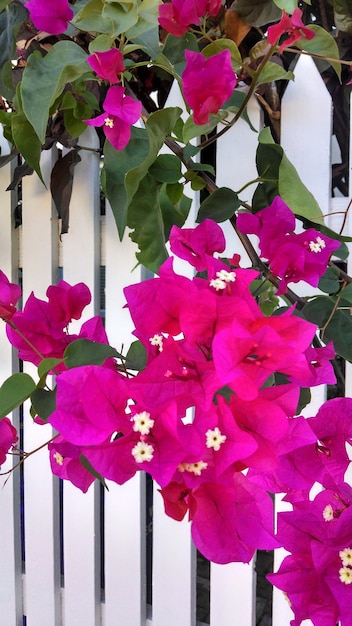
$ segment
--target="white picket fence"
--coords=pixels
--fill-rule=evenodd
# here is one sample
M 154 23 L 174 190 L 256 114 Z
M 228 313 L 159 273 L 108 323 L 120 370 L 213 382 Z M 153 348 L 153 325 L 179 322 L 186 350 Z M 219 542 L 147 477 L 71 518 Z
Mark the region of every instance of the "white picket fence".
M 146 479 L 141 474 L 122 487 L 112 483 L 102 497 L 100 486 L 96 485 L 85 495 L 65 481 L 63 489 L 51 474 L 46 448 L 25 460 L 22 477 L 17 470 L 8 477 L 1 476 L 0 505 L 0 626 L 196 626 L 201 624 L 196 615 L 196 551 L 191 541 L 188 522 L 179 523 L 165 517 L 161 497 L 155 490 L 152 516 L 146 525 Z M 82 161 L 75 169 L 69 233 L 59 241 L 59 224 L 49 193 L 34 175 L 23 179 L 22 226 L 15 230 L 13 224 L 14 193 L 5 191 L 11 179 L 11 165 L 0 169 L 0 268 L 16 282 L 22 268 L 24 299 L 33 290 L 38 297 L 45 298 L 46 286 L 58 280 L 60 266 L 64 280 L 72 283 L 83 281 L 89 285 L 94 297 L 86 316 L 99 312 L 100 267 L 105 266 L 105 299 L 106 327 L 110 342 L 118 349 L 129 344 L 132 325 L 124 305 L 122 287 L 141 278 L 140 270 L 131 271 L 135 264 L 135 247 L 128 238 L 119 244 L 111 210 L 106 206 L 106 217 L 100 218 L 99 187 L 99 159 L 95 152 L 81 150 Z M 346 209 L 350 198 L 330 198 L 331 165 L 331 99 L 312 61 L 302 57 L 295 71 L 297 80 L 287 88 L 282 107 L 282 146 L 326 214 Z M 208 623 L 212 626 L 254 626 L 256 602 L 255 568 L 253 564 L 210 565 L 210 607 Z M 254 159 L 258 136 L 242 121 L 219 140 L 217 148 L 217 183 L 236 189 L 257 176 Z M 26 405 L 24 411 L 23 444 L 25 451 L 35 449 L 51 437 L 50 427 L 33 425 Z M 0 330 L 0 381 L 5 380 L 17 366 L 2 326 Z M 288 626 L 292 614 L 281 593 L 274 592 L 272 626 Z M 262 125 L 260 109 L 254 99 L 248 110 L 253 124 L 258 130 Z M 48 180 L 54 155 L 45 151 L 42 161 L 43 176 Z M 313 405 L 307 412 L 313 415 L 324 397 L 324 388 L 313 393 Z M 93 147 L 97 145 L 94 129 L 88 129 L 80 144 Z M 240 251 L 232 232 L 228 229 L 228 252 Z M 342 215 L 331 215 L 327 222 L 338 231 Z M 150 577 L 151 529 L 152 533 L 152 583 Z M 9 148 L 2 140 L 2 155 Z M 250 187 L 242 196 L 252 197 Z M 2 471 L 12 467 L 10 458 Z M 18 425 L 20 415 L 14 414 L 14 422 Z M 189 223 L 194 219 L 196 202 Z M 25 371 L 34 372 L 26 363 Z

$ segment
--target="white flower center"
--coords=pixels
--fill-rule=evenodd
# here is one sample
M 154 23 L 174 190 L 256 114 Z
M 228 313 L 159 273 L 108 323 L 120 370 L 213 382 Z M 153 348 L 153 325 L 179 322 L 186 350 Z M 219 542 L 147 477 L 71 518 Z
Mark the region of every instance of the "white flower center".
M 352 566 L 352 549 L 349 547 L 339 552 L 339 556 L 341 559 L 343 567 L 344 566 Z
M 212 279 L 209 284 L 216 289 L 216 291 L 222 290 L 226 289 L 227 284 L 232 283 L 230 282 L 235 282 L 236 278 L 236 273 L 232 271 L 233 272 L 228 272 L 228 271 L 224 269 L 216 273 L 216 279 Z
M 143 411 L 143 412 L 135 414 L 133 417 L 134 424 L 132 429 L 136 432 L 140 432 L 143 435 L 148 435 L 151 429 L 154 425 L 154 420 L 150 418 L 150 413 Z
M 218 427 L 217 427 L 213 430 L 209 429 L 206 433 L 206 444 L 207 448 L 213 448 L 215 452 L 216 451 L 219 451 L 220 447 L 226 440 L 226 435 L 222 435 Z
M 187 471 L 193 473 L 197 476 L 200 476 L 203 469 L 206 469 L 208 465 L 207 463 L 202 461 L 197 461 L 199 462 L 191 463 L 182 463 L 178 466 L 178 470 L 181 472 Z
M 341 582 L 347 585 L 352 583 L 352 569 L 348 567 L 343 567 L 339 569 L 339 577 Z
M 113 128 L 114 126 L 114 120 L 112 118 L 108 117 L 104 119 L 104 124 L 110 128 Z
M 153 446 L 143 441 L 139 441 L 133 448 L 131 452 L 134 458 L 137 463 L 150 462 L 153 458 L 154 449 Z
M 330 521 L 334 519 L 334 514 L 332 506 L 329 504 L 327 505 L 326 505 L 323 511 L 323 519 L 326 521 Z
M 157 346 L 159 350 L 159 352 L 162 352 L 163 350 L 163 336 L 159 334 L 155 334 L 153 337 L 149 338 L 149 342 L 150 342 L 152 346 Z
M 64 458 L 59 452 L 55 452 L 53 456 L 53 457 L 57 463 L 61 466 L 63 465 Z
M 326 246 L 326 244 L 324 240 L 321 237 L 317 236 L 315 241 L 313 241 L 313 240 L 309 242 L 309 248 L 311 252 L 318 253 L 322 251 Z

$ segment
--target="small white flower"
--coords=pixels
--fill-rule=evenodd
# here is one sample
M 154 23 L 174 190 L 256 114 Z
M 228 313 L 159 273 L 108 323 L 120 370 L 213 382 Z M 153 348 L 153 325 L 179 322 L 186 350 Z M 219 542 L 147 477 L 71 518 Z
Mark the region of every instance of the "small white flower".
M 187 463 L 186 466 L 186 470 L 189 472 L 193 473 L 197 476 L 200 476 L 203 469 L 206 469 L 208 465 L 207 463 L 202 461 L 197 461 L 199 462 L 191 463 Z
M 113 128 L 114 126 L 114 120 L 111 118 L 108 117 L 104 119 L 104 123 L 106 127 L 107 125 L 109 128 Z
M 325 506 L 325 507 L 322 514 L 325 521 L 330 521 L 334 519 L 334 512 L 332 506 L 329 504 Z
M 341 582 L 347 585 L 352 583 L 352 569 L 348 567 L 342 567 L 339 571 L 339 577 Z
M 159 334 L 155 334 L 153 337 L 149 338 L 149 342 L 150 342 L 152 346 L 157 346 L 159 350 L 159 352 L 162 352 L 163 350 L 163 336 Z
M 217 278 L 210 281 L 210 286 L 215 288 L 216 290 L 217 291 L 226 289 L 227 284 L 228 284 L 235 281 L 236 280 L 236 276 L 235 272 L 227 272 L 229 271 L 223 269 L 217 272 L 216 275 Z
M 153 446 L 143 441 L 139 441 L 133 448 L 131 452 L 134 458 L 137 463 L 150 462 L 153 458 L 154 450 Z
M 210 284 L 210 286 L 216 289 L 216 291 L 222 290 L 226 289 L 226 283 L 225 281 L 218 278 L 216 279 L 212 279 L 209 284 Z
M 220 447 L 226 440 L 226 435 L 222 435 L 218 427 L 217 427 L 213 430 L 209 429 L 206 433 L 206 444 L 207 448 L 213 448 L 215 452 L 216 451 L 219 451 Z
M 53 455 L 53 457 L 57 463 L 61 466 L 63 465 L 64 458 L 59 452 L 55 452 Z
M 339 552 L 339 556 L 341 559 L 343 567 L 344 566 L 352 566 L 352 549 L 349 547 Z
M 309 244 L 309 248 L 311 252 L 317 253 L 321 252 L 326 246 L 326 244 L 324 240 L 321 237 L 317 236 L 315 241 L 310 241 Z
M 154 420 L 150 418 L 150 413 L 145 411 L 136 414 L 132 417 L 134 422 L 133 429 L 135 432 L 139 432 L 143 435 L 148 435 L 151 429 L 154 425 Z

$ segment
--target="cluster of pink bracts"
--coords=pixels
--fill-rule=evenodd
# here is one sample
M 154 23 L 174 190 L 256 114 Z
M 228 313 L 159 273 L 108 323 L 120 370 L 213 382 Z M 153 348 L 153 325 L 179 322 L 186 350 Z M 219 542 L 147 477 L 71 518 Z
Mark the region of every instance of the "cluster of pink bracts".
M 58 366 L 56 408 L 47 421 L 60 433 L 49 445 L 52 472 L 86 492 L 95 477 L 81 464 L 82 454 L 103 478 L 122 484 L 140 470 L 146 471 L 159 483 L 167 514 L 179 521 L 188 513 L 196 546 L 209 559 L 219 563 L 250 560 L 255 550 L 283 546 L 290 552 L 277 573 L 270 576 L 272 582 L 287 593 L 296 616 L 294 626 L 309 616 L 317 626 L 334 626 L 340 618 L 345 626 L 352 624 L 350 609 L 352 594 L 352 489 L 343 479 L 350 462 L 345 445 L 352 442 L 352 399 L 340 398 L 326 402 L 315 416 L 308 419 L 296 415 L 300 388 L 336 381 L 330 359 L 335 355 L 331 345 L 316 349 L 311 346 L 317 327 L 294 314 L 294 307 L 274 316 L 264 316 L 249 289 L 258 272 L 240 268 L 238 256 L 226 260 L 214 255 L 223 251 L 226 243 L 220 226 L 207 219 L 194 229 L 173 228 L 170 239 L 172 251 L 202 273 L 191 279 L 174 273 L 172 257 L 163 264 L 157 277 L 125 288 L 125 296 L 135 327 L 134 334 L 146 348 L 147 364 L 140 373 L 121 373 L 112 357 L 100 366 L 88 365 L 66 369 L 63 362 Z M 0 274 L 0 312 L 7 325 L 7 335 L 22 359 L 38 364 L 41 358 L 62 357 L 66 346 L 80 336 L 102 343 L 108 342 L 100 317 L 93 318 L 82 325 L 79 335 L 71 335 L 67 328 L 72 318 L 79 319 L 91 296 L 84 284 L 72 286 L 63 281 L 48 289 L 46 302 L 31 294 L 22 311 L 14 312 L 20 289 Z M 314 263 L 314 277 L 327 269 L 325 251 L 336 249 L 336 242 L 311 229 L 292 243 L 303 246 L 309 281 Z M 270 260 L 269 240 L 295 235 L 282 232 L 282 201 L 277 198 L 271 209 L 271 222 L 265 222 L 267 209 L 256 216 L 254 227 Z M 17 434 L 7 417 L 0 421 L 0 462 L 16 442 Z M 273 504 L 269 493 L 284 493 L 294 510 L 278 514 L 278 530 L 275 536 Z M 321 492 L 312 502 L 308 496 L 314 483 L 321 484 Z M 243 215 L 241 226 L 252 231 L 252 217 Z M 280 373 L 280 384 L 274 384 L 275 373 Z M 304 278 L 304 264 L 300 263 L 300 279 Z

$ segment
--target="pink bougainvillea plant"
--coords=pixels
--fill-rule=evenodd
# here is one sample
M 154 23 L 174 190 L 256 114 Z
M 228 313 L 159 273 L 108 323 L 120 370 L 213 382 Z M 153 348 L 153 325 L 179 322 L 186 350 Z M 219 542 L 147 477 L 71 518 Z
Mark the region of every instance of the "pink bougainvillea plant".
M 347 449 L 352 443 L 352 398 L 338 397 L 326 401 L 317 412 L 309 412 L 310 387 L 335 384 L 342 376 L 335 357 L 352 361 L 352 318 L 342 312 L 350 308 L 352 279 L 334 261 L 347 258 L 347 238 L 326 228 L 322 212 L 267 127 L 260 133 L 257 156 L 258 184 L 251 205 L 241 192 L 216 187 L 212 165 L 202 163 L 203 151 L 240 120 L 249 123 L 247 104 L 259 86 L 262 101 L 264 84 L 293 79 L 285 54 L 287 48 L 324 58 L 340 80 L 342 65 L 348 73 L 351 60 L 340 61 L 336 41 L 293 1 L 285 4 L 293 14 L 279 11 L 282 2 L 273 0 L 273 12 L 263 13 L 263 32 L 245 21 L 235 2 L 224 18 L 226 4 L 220 0 L 181 0 L 126 3 L 58 0 L 9 1 L 2 4 L 12 14 L 19 62 L 12 86 L 13 46 L 1 69 L 2 108 L 0 116 L 5 138 L 13 144 L 13 155 L 41 178 L 40 153 L 58 141 L 73 154 L 84 148 L 77 140 L 88 125 L 96 128 L 101 142 L 103 192 L 111 205 L 121 239 L 127 226 L 139 247 L 137 260 L 152 271 L 155 277 L 126 287 L 123 294 L 134 326 L 132 349 L 123 355 L 111 346 L 99 315 L 78 324 L 91 299 L 88 285 L 71 285 L 63 280 L 48 287 L 44 301 L 32 293 L 20 307 L 21 289 L 0 270 L 0 318 L 19 359 L 38 367 L 38 380 L 22 372 L 12 375 L 0 388 L 0 466 L 12 455 L 16 466 L 32 451 L 21 451 L 18 433 L 10 419 L 10 412 L 28 398 L 36 427 L 57 432 L 47 443 L 52 473 L 86 492 L 97 478 L 123 484 L 142 470 L 157 482 L 167 515 L 177 520 L 190 519 L 193 541 L 203 555 L 216 563 L 249 562 L 255 551 L 284 547 L 289 553 L 269 580 L 286 594 L 294 612 L 293 626 L 309 618 L 315 626 L 352 626 L 352 489 L 345 476 L 351 462 Z M 59 181 L 54 167 L 50 184 L 60 217 L 68 211 L 69 193 L 58 193 L 58 187 L 71 187 L 73 164 L 62 159 Z M 194 191 L 205 190 L 194 227 L 183 228 L 192 202 L 183 191 L 188 183 Z M 219 223 L 229 220 L 251 263 L 237 255 L 236 243 L 227 241 Z M 173 80 L 177 83 L 184 106 L 163 106 Z M 251 32 L 258 42 L 248 50 L 230 27 L 234 17 L 238 32 Z M 275 515 L 272 494 L 282 494 L 292 509 Z M 285 179 L 306 199 L 304 209 L 279 181 Z M 309 286 L 309 297 L 299 296 L 292 290 L 297 283 Z M 175 256 L 190 266 L 184 274 L 175 272 Z M 231 255 L 223 256 L 226 245 L 232 245 Z M 48 78 L 44 95 L 43 76 Z

